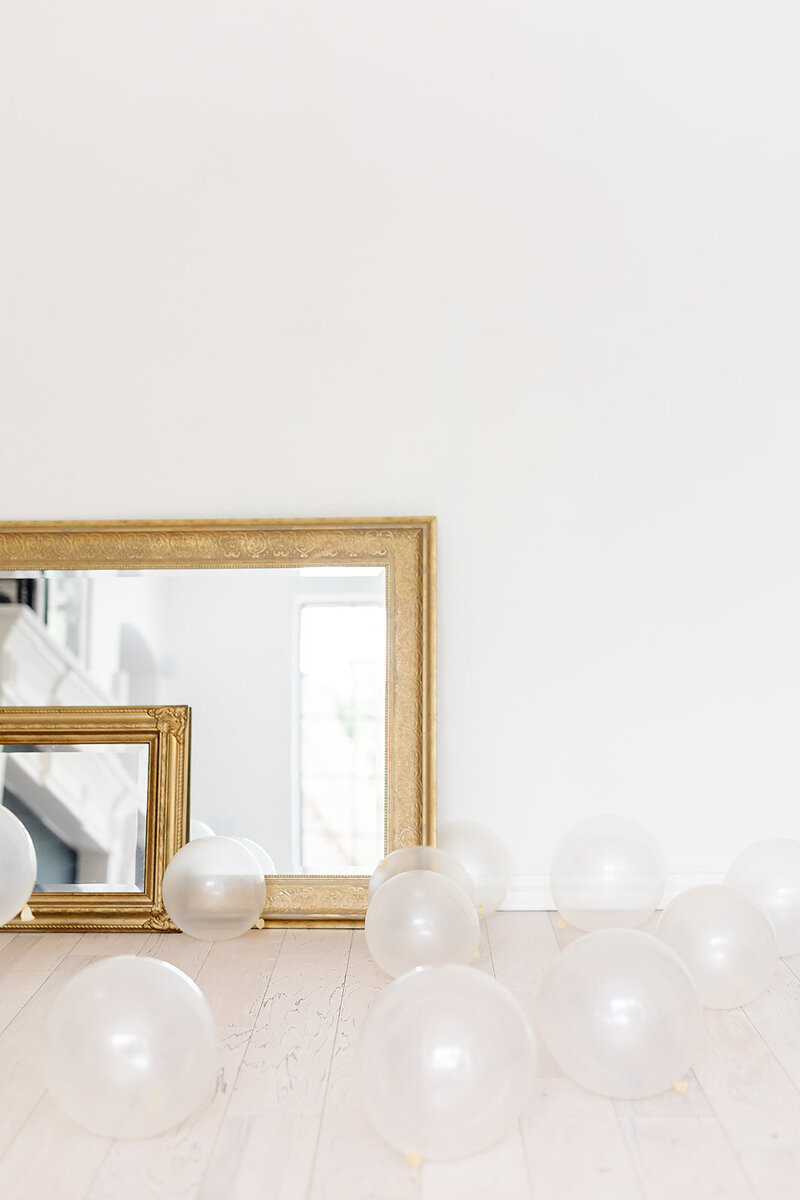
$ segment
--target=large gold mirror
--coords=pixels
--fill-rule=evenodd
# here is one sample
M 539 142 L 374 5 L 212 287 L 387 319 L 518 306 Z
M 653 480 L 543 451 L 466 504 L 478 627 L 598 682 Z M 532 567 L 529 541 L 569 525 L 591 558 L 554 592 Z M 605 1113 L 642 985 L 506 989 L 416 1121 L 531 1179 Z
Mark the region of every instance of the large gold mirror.
M 266 923 L 355 925 L 364 919 L 367 878 L 382 855 L 400 846 L 432 840 L 435 796 L 435 521 L 422 519 L 180 522 L 20 523 L 0 525 L 0 706 L 191 706 L 192 716 L 190 815 L 197 831 L 253 838 L 271 854 L 277 872 L 268 879 Z

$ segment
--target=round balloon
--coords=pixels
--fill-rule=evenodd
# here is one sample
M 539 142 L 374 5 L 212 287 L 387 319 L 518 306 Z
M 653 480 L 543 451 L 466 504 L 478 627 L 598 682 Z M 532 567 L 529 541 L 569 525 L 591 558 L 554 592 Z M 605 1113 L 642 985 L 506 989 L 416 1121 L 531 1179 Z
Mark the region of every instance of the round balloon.
M 479 916 L 489 916 L 499 908 L 506 896 L 511 876 L 511 861 L 505 846 L 493 831 L 482 825 L 471 821 L 452 821 L 440 825 L 437 834 L 437 847 L 455 857 L 467 871 L 473 881 Z
M 777 966 L 777 951 L 774 931 L 767 917 L 742 893 L 723 885 L 706 885 L 690 889 L 679 895 L 663 910 L 657 928 L 657 935 L 681 957 L 694 979 L 702 1005 L 709 1008 L 726 1009 L 746 1004 L 755 999 L 767 986 Z
M 782 957 L 800 953 L 800 841 L 788 838 L 765 839 L 749 847 L 735 858 L 725 877 L 725 884 L 743 893 L 766 914 L 775 929 L 778 953 Z
M 248 849 L 256 860 L 263 875 L 270 875 L 275 874 L 275 865 L 269 854 L 265 851 L 261 845 L 251 839 L 244 837 L 237 837 L 232 840 L 237 841 Z
M 248 931 L 261 916 L 266 897 L 265 881 L 259 865 L 251 852 L 237 840 L 224 837 L 208 837 L 189 842 L 180 849 L 167 865 L 162 882 L 163 903 L 170 917 L 183 932 L 202 940 L 213 941 L 234 938 Z
M 368 906 L 365 923 L 365 937 L 370 954 L 383 970 L 396 977 L 416 967 L 473 961 L 478 952 L 480 927 L 475 905 L 463 889 L 450 878 L 432 871 L 416 870 L 393 876 L 374 894 Z
M 394 875 L 413 870 L 429 870 L 438 872 L 450 878 L 464 889 L 475 904 L 475 889 L 471 878 L 466 870 L 454 856 L 439 848 L 427 846 L 410 846 L 394 851 L 381 861 L 373 873 L 369 883 L 368 896 L 370 900 L 381 885 Z
M 0 803 L 0 926 L 17 916 L 29 900 L 34 887 L 37 873 L 37 861 L 33 842 L 26 828 L 16 816 Z
M 589 1090 L 610 1097 L 625 1099 L 648 1097 L 667 1090 L 685 1076 L 700 1045 L 702 1034 L 702 1011 L 697 991 L 687 968 L 677 954 L 653 935 L 630 929 L 606 929 L 579 938 L 559 955 L 546 974 L 538 997 L 537 1012 L 538 1030 L 565 1074 Z
M 563 918 L 578 929 L 590 931 L 613 926 L 634 927 L 643 923 L 656 909 L 661 901 L 666 880 L 667 864 L 660 846 L 648 831 L 637 822 L 621 816 L 598 815 L 580 823 L 567 833 L 556 849 L 551 866 L 551 889 L 556 907 Z
M 213 1095 L 217 1068 L 216 1034 L 211 1011 L 201 991 L 188 976 L 170 964 L 151 958 L 124 956 L 97 960 L 74 976 L 58 994 L 45 1020 L 42 1062 L 47 1088 L 66 1114 L 96 1135 L 120 1139 L 147 1138 L 172 1128 L 209 1101 Z
M 451 965 L 414 970 L 383 990 L 372 1005 L 359 1041 L 359 1069 L 364 1111 L 379 1133 L 395 1148 L 423 1159 L 453 1159 L 476 1153 L 498 1140 L 517 1120 L 531 1097 L 535 1068 L 535 1049 L 532 1032 L 523 1011 L 509 991 L 487 974 L 467 967 Z

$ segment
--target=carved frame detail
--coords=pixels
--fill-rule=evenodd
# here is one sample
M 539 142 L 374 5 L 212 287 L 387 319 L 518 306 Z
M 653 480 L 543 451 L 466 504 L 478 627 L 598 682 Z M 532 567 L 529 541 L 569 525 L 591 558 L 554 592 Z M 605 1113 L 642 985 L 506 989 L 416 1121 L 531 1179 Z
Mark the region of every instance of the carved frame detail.
M 185 706 L 76 708 L 77 707 L 0 707 L 0 741 L 3 745 L 56 744 L 140 744 L 149 746 L 148 790 L 143 892 L 35 892 L 28 903 L 34 919 L 16 918 L 2 928 L 17 931 L 109 931 L 146 930 L 163 931 L 176 929 L 162 905 L 161 883 L 166 864 L 186 839 L 188 827 L 188 780 L 190 737 L 190 709 Z

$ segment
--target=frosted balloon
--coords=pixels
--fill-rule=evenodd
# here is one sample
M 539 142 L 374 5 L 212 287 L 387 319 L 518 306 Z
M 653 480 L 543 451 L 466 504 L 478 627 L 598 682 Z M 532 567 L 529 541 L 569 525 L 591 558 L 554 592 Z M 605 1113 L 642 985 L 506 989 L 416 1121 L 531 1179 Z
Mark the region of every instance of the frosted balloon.
M 216 834 L 211 827 L 204 822 L 199 820 L 190 820 L 190 840 L 193 840 L 205 837 L 212 837 Z
M 262 915 L 266 897 L 265 880 L 258 863 L 251 852 L 237 840 L 224 837 L 208 837 L 189 842 L 181 848 L 168 864 L 163 877 L 162 890 L 164 905 L 170 917 L 181 930 L 201 940 L 213 941 L 234 938 L 248 931 Z
M 645 828 L 635 821 L 617 815 L 600 815 L 581 822 L 568 832 L 557 847 L 551 864 L 551 888 L 556 907 L 563 918 L 578 929 L 590 931 L 608 927 L 634 927 L 642 924 L 658 908 L 666 884 L 667 864 L 659 844 Z
M 199 988 L 179 969 L 158 959 L 123 956 L 97 960 L 74 976 L 58 994 L 45 1020 L 42 1064 L 48 1090 L 66 1114 L 93 1133 L 110 1138 L 136 1139 L 156 1135 L 174 1127 L 213 1097 L 217 1068 L 216 1034 L 211 1011 Z
M 270 875 L 275 874 L 275 866 L 273 861 L 261 845 L 251 839 L 243 837 L 237 837 L 232 840 L 237 841 L 248 849 L 256 860 L 263 875 Z
M 725 884 L 742 892 L 766 914 L 775 929 L 778 953 L 782 957 L 800 953 L 800 842 L 794 839 L 780 838 L 763 840 L 751 846 L 735 858 L 725 877 Z
M 33 842 L 26 828 L 14 814 L 0 804 L 0 926 L 17 916 L 29 900 L 34 887 L 37 871 L 37 861 Z
M 437 835 L 437 847 L 455 857 L 467 871 L 473 881 L 479 914 L 488 917 L 499 908 L 506 896 L 511 876 L 511 860 L 503 843 L 491 830 L 480 824 L 468 821 L 451 821 L 440 826 Z
M 370 954 L 383 970 L 396 977 L 418 966 L 429 966 L 450 963 L 471 963 L 478 953 L 480 927 L 475 905 L 463 889 L 446 876 L 428 870 L 416 870 L 397 875 L 387 881 L 374 895 L 368 906 L 365 924 L 365 937 Z
M 402 977 L 379 994 L 368 1015 L 359 1043 L 359 1069 L 364 1112 L 381 1135 L 398 1150 L 425 1159 L 454 1159 L 479 1152 L 502 1137 L 514 1125 L 530 1099 L 535 1073 L 535 1045 L 529 1023 L 514 997 L 492 977 L 466 966 L 422 968 Z
M 726 1009 L 746 1004 L 755 999 L 767 986 L 777 966 L 777 951 L 774 931 L 767 917 L 742 893 L 723 885 L 706 885 L 689 889 L 675 898 L 663 911 L 657 927 L 657 935 L 681 957 L 694 979 L 702 1005 L 709 1008 Z
M 411 846 L 396 850 L 383 859 L 374 872 L 370 880 L 368 894 L 370 900 L 381 885 L 395 875 L 412 870 L 429 870 L 438 872 L 452 879 L 469 895 L 471 900 L 475 903 L 475 889 L 471 878 L 466 870 L 454 856 L 439 848 L 427 846 Z
M 606 929 L 579 938 L 558 956 L 546 975 L 539 994 L 537 1009 L 538 1030 L 565 1074 L 589 1090 L 611 1097 L 629 1099 L 651 1096 L 667 1090 L 685 1076 L 702 1041 L 702 1011 L 697 991 L 687 968 L 675 952 L 654 936 L 630 929 Z

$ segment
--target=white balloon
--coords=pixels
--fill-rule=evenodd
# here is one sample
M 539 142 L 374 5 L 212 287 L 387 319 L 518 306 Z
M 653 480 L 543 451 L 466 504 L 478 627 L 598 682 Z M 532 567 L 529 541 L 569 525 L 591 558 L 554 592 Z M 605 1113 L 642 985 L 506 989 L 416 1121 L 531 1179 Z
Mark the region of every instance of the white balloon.
M 743 893 L 766 914 L 774 927 L 777 939 L 778 954 L 782 957 L 800 953 L 800 841 L 787 838 L 765 839 L 749 847 L 735 858 L 725 877 L 725 884 Z
M 556 907 L 563 918 L 578 929 L 589 931 L 610 927 L 634 927 L 642 924 L 658 908 L 666 884 L 667 864 L 660 846 L 648 831 L 637 822 L 621 816 L 603 814 L 582 821 L 567 833 L 556 849 L 551 866 L 551 888 Z
M 266 897 L 265 880 L 258 863 L 251 852 L 237 840 L 223 837 L 208 837 L 189 842 L 180 849 L 168 864 L 163 877 L 162 892 L 164 905 L 170 917 L 181 930 L 199 939 L 213 941 L 234 938 L 249 930 L 261 916 Z
M 251 839 L 244 837 L 235 837 L 233 840 L 237 841 L 248 849 L 256 860 L 264 876 L 275 874 L 275 866 L 273 861 L 269 854 L 265 851 L 261 845 Z
M 448 877 L 428 870 L 416 870 L 397 875 L 388 880 L 374 895 L 368 906 L 365 923 L 365 937 L 370 954 L 383 970 L 396 977 L 418 966 L 472 962 L 478 953 L 480 926 L 475 906 L 465 891 Z
M 0 804 L 0 926 L 17 916 L 29 900 L 35 884 L 37 869 L 37 861 L 33 842 L 26 828 L 16 816 Z
M 535 1044 L 528 1020 L 510 992 L 490 976 L 468 967 L 454 965 L 414 970 L 385 989 L 372 1004 L 359 1041 L 359 1068 L 364 1111 L 379 1133 L 395 1148 L 423 1159 L 452 1159 L 476 1153 L 500 1139 L 517 1120 L 529 1101 L 535 1075 Z
M 211 827 L 204 822 L 199 820 L 190 820 L 190 840 L 193 840 L 206 837 L 212 837 L 216 834 Z
M 682 1079 L 691 1066 L 702 1039 L 702 1009 L 692 977 L 678 955 L 654 936 L 630 929 L 605 929 L 579 938 L 558 956 L 545 977 L 537 1000 L 537 1024 L 542 1037 L 565 1074 L 589 1090 L 614 1098 L 629 1099 L 651 1096 L 667 1090 Z
M 681 957 L 694 979 L 702 1006 L 711 1008 L 726 1009 L 746 1004 L 755 999 L 767 986 L 777 966 L 777 951 L 774 931 L 767 917 L 742 893 L 723 885 L 706 885 L 689 889 L 675 898 L 662 913 L 657 926 L 657 935 Z
M 217 1067 L 216 1033 L 210 1008 L 198 986 L 176 967 L 156 959 L 122 956 L 97 960 L 74 976 L 59 992 L 45 1020 L 42 1064 L 48 1090 L 65 1113 L 90 1131 L 104 1137 L 128 1139 L 144 1138 L 166 1131 L 209 1102 L 214 1092 Z
M 439 826 L 437 837 L 438 848 L 455 857 L 467 871 L 473 881 L 479 914 L 484 917 L 491 915 L 500 907 L 506 896 L 511 876 L 511 861 L 505 846 L 493 831 L 478 823 L 467 821 L 451 821 Z
M 418 845 L 399 849 L 391 853 L 378 864 L 370 880 L 368 894 L 370 900 L 381 885 L 394 875 L 413 870 L 430 870 L 438 872 L 450 878 L 466 891 L 475 904 L 475 889 L 471 878 L 466 870 L 455 857 L 440 848 Z

